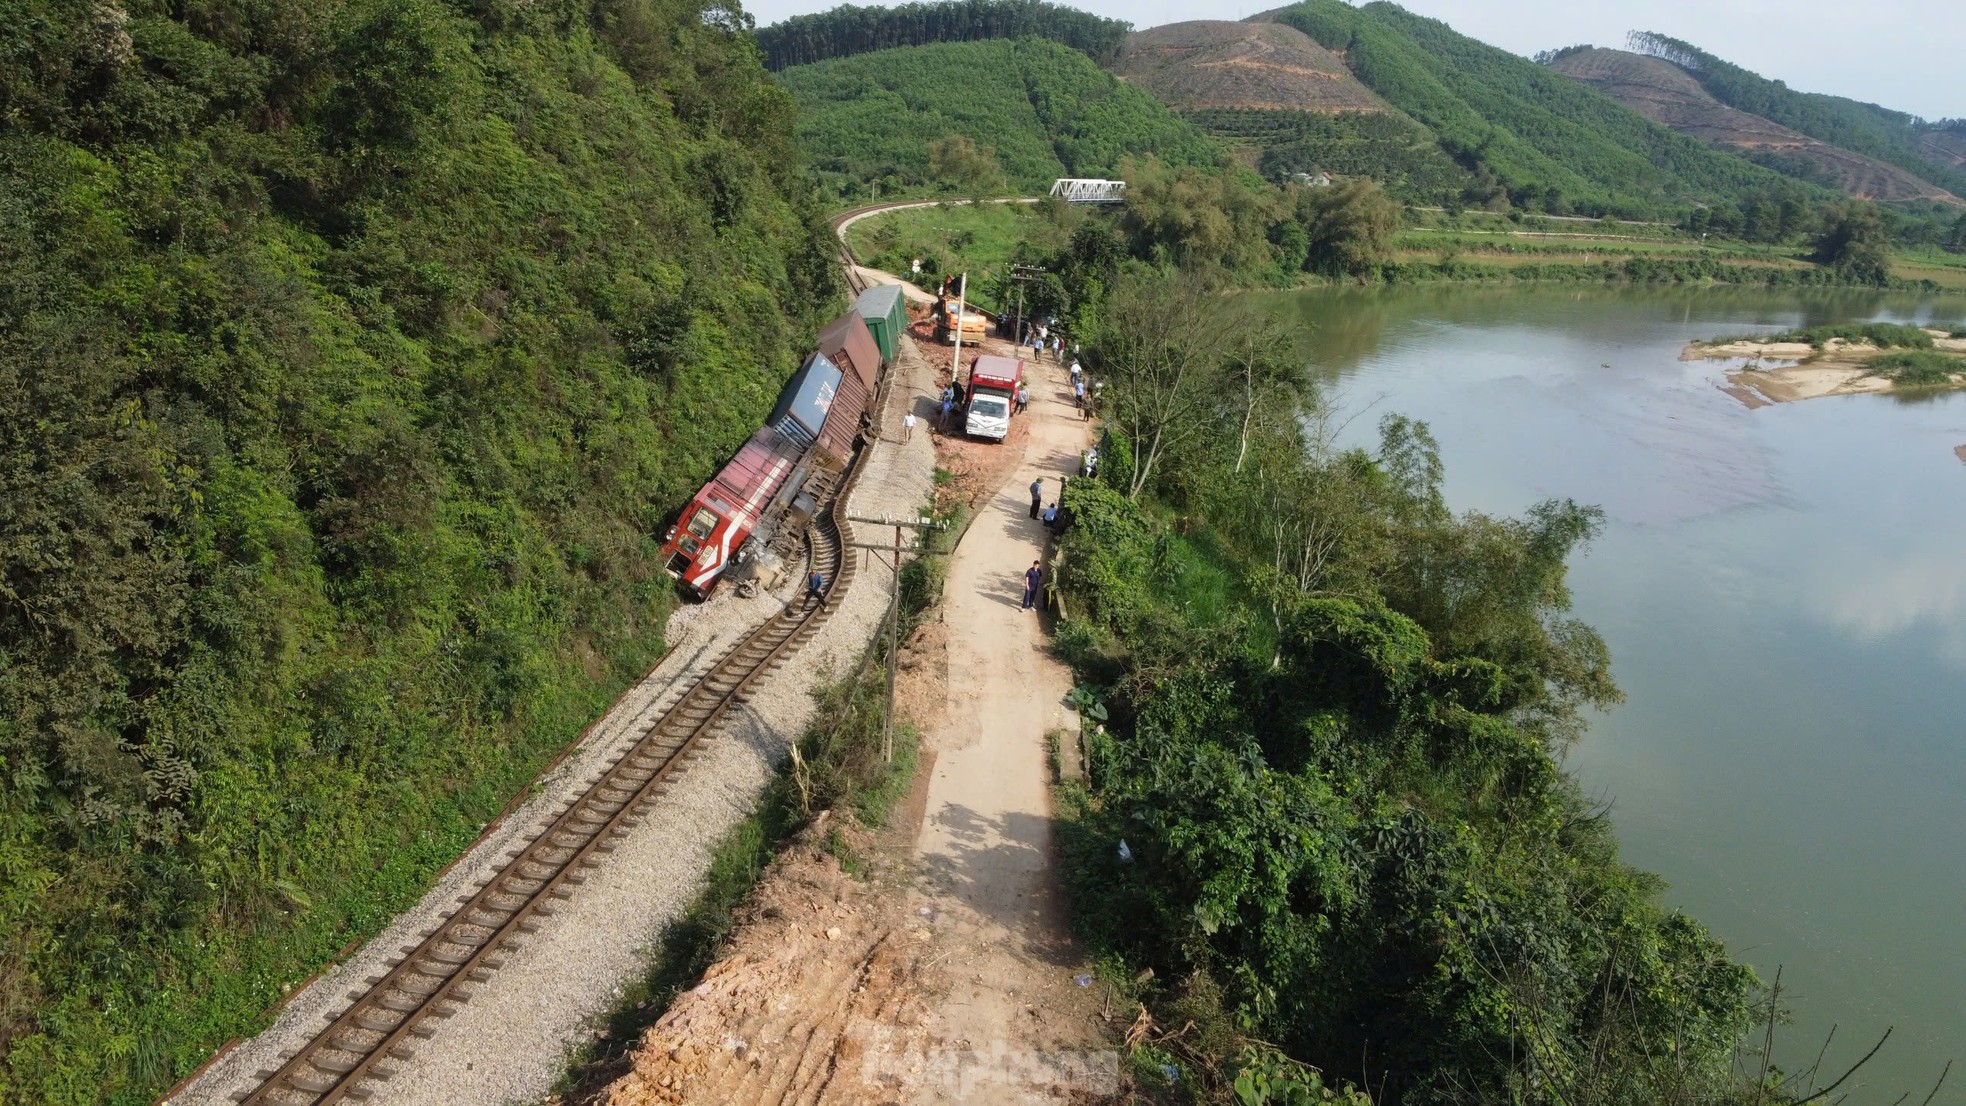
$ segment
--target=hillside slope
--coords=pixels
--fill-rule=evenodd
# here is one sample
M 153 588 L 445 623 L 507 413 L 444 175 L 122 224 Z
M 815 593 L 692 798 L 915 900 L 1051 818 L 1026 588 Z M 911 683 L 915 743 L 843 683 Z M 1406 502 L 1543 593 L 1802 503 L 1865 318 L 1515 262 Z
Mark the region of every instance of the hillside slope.
M 1385 112 L 1387 104 L 1354 78 L 1341 59 L 1300 31 L 1281 24 L 1256 24 L 1222 21 L 1193 21 L 1166 25 L 1128 35 L 1113 68 L 1120 76 L 1143 87 L 1176 109 L 1260 109 L 1320 112 Z
M 1918 148 L 1922 157 L 1944 167 L 1966 170 L 1966 123 L 1955 122 L 1949 126 L 1930 128 L 1920 136 Z
M 1624 51 L 1595 48 L 1569 53 L 1550 63 L 1550 68 L 1588 84 L 1642 114 L 1677 131 L 1722 146 L 1748 151 L 1776 169 L 1788 167 L 1795 175 L 1825 183 L 1858 198 L 1885 201 L 1928 199 L 1956 201 L 1957 197 L 1897 166 L 1826 143 L 1761 117 L 1725 105 L 1711 95 L 1692 74 L 1663 59 Z
M 0 589 L 0 1102 L 145 1104 L 345 946 L 407 903 L 659 650 L 669 591 L 649 535 L 768 411 L 816 319 L 839 298 L 827 236 L 791 140 L 791 104 L 735 29 L 661 0 L 556 0 L 470 6 L 423 0 L 145 5 L 23 0 L 0 55 Z
M 1377 95 L 1429 128 L 1455 160 L 1491 178 L 1518 205 L 1557 212 L 1609 213 L 1645 217 L 1671 213 L 1696 203 L 1737 202 L 1749 195 L 1786 184 L 1781 175 L 1659 125 L 1597 91 L 1527 60 L 1457 33 L 1445 23 L 1416 16 L 1392 4 L 1378 1 L 1355 9 L 1337 0 L 1311 0 L 1253 18 L 1293 25 L 1344 58 L 1351 71 Z
M 796 133 L 804 155 L 829 186 L 842 195 L 855 195 L 862 182 L 882 180 L 886 190 L 927 188 L 934 180 L 929 144 L 957 134 L 991 150 L 1008 188 L 1041 193 L 1059 176 L 1111 177 L 1126 156 L 1152 153 L 1173 164 L 1217 164 L 1219 147 L 1148 93 L 1116 79 L 1080 53 L 1052 41 L 1026 38 L 897 48 L 789 68 L 779 75 L 800 106 Z
M 1635 32 L 1629 37 L 1631 49 L 1667 60 L 1693 76 L 1701 86 L 1723 104 L 1762 117 L 1826 143 L 1885 161 L 1958 196 L 1966 196 L 1966 173 L 1925 154 L 1925 138 L 1941 128 L 1905 113 L 1838 96 L 1801 92 L 1723 60 L 1684 41 L 1648 32 Z

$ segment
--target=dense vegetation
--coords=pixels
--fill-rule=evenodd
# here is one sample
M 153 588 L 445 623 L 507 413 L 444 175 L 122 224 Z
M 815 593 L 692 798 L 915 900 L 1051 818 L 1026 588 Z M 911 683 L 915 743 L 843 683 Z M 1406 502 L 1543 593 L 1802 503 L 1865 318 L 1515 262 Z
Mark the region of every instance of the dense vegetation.
M 824 231 L 791 140 L 792 101 L 768 79 L 728 12 L 678 0 L 491 0 L 465 8 L 428 0 L 113 5 L 34 0 L 10 6 L 0 67 L 0 672 L 0 1099 L 12 1103 L 146 1102 L 343 946 L 404 905 L 660 648 L 667 593 L 648 535 L 767 410 L 809 330 L 839 295 Z
M 1098 479 L 1072 481 L 1063 500 L 1073 516 L 1057 581 L 1067 597 L 1057 642 L 1084 682 L 1079 699 L 1105 725 L 1090 738 L 1090 786 L 1072 801 L 1067 846 L 1080 922 L 1096 944 L 1167 982 L 1158 999 L 1176 1007 L 1214 993 L 1238 1026 L 1331 1073 L 1364 1074 L 1378 1101 L 1410 1103 L 1684 1103 L 1724 1101 L 1740 1091 L 1732 1063 L 1754 1016 L 1755 978 L 1694 921 L 1657 905 L 1658 880 L 1621 863 L 1609 819 L 1557 766 L 1555 756 L 1579 735 L 1584 712 L 1618 701 L 1603 640 L 1570 616 L 1564 564 L 1598 532 L 1601 513 L 1565 500 L 1539 504 L 1518 519 L 1449 513 L 1442 496 L 1442 461 L 1425 426 L 1387 417 L 1377 449 L 1339 449 L 1314 417 L 1292 340 L 1260 317 L 1240 317 L 1182 278 L 1121 270 L 1084 321 L 1093 373 L 1106 382 L 1107 442 Z
M 1218 165 L 1220 152 L 1209 139 L 1143 91 L 1118 81 L 1078 52 L 1038 38 L 897 48 L 793 68 L 780 75 L 799 103 L 798 137 L 801 149 L 829 192 L 843 197 L 931 190 L 1044 193 L 1059 176 L 1112 177 L 1129 154 L 1153 153 L 1171 164 Z M 953 174 L 938 171 L 930 147 L 951 138 L 964 138 L 1002 171 L 998 180 L 979 183 L 967 168 Z
M 1734 200 L 1753 190 L 1775 187 L 1784 180 L 1779 174 L 1653 123 L 1598 92 L 1525 59 L 1458 34 L 1442 22 L 1415 16 L 1383 0 L 1355 9 L 1337 0 L 1308 0 L 1265 16 L 1301 29 L 1328 48 L 1344 52 L 1348 66 L 1371 89 L 1433 131 L 1444 150 L 1478 178 L 1466 197 L 1474 205 L 1506 201 L 1517 207 L 1556 213 L 1611 214 L 1640 218 L 1679 213 L 1699 203 Z
M 1117 54 L 1130 28 L 1126 22 L 1101 18 L 1080 10 L 1036 0 L 941 0 L 886 6 L 843 5 L 825 12 L 795 16 L 756 32 L 756 39 L 772 71 L 896 47 L 1026 37 L 1048 38 L 1082 53 L 1104 64 Z
M 1825 142 L 1877 158 L 1958 195 L 1966 195 L 1966 173 L 1951 165 L 1935 161 L 1922 152 L 1919 144 L 1927 131 L 1947 128 L 1947 120 L 1934 126 L 1907 114 L 1837 96 L 1799 92 L 1716 57 L 1684 41 L 1650 32 L 1634 32 L 1630 37 L 1630 48 L 1668 61 L 1688 71 L 1713 97 L 1736 109 L 1758 115 Z
M 1905 350 L 1884 355 L 1869 362 L 1867 368 L 1871 374 L 1885 376 L 1901 387 L 1927 387 L 1948 386 L 1957 382 L 1958 375 L 1966 372 L 1966 358 L 1933 350 Z
M 1256 147 L 1259 171 L 1270 180 L 1284 180 L 1297 173 L 1329 172 L 1339 177 L 1368 177 L 1405 202 L 1424 204 L 1457 202 L 1473 183 L 1472 175 L 1443 152 L 1431 133 L 1405 116 L 1388 112 L 1321 113 L 1249 109 L 1209 109 L 1187 114 L 1204 131 L 1230 142 Z

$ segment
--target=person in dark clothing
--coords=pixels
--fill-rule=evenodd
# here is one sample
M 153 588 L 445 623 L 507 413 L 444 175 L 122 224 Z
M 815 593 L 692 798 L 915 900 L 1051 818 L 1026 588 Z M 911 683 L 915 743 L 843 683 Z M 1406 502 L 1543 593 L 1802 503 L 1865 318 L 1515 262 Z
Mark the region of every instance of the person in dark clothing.
M 1025 588 L 1022 600 L 1022 609 L 1034 609 L 1043 576 L 1039 561 L 1034 560 L 1031 566 L 1025 573 Z
M 1030 513 L 1030 518 L 1039 519 L 1042 506 L 1043 478 L 1038 476 L 1032 483 L 1029 489 L 1031 498 Z
M 826 579 L 823 573 L 815 569 L 808 575 L 805 600 L 809 602 L 817 601 L 820 607 L 824 608 L 826 604 Z

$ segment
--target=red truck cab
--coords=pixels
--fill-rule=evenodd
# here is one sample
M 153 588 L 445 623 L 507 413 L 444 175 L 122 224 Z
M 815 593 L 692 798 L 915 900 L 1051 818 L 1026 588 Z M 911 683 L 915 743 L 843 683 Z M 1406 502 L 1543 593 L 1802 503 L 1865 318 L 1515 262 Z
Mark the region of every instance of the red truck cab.
M 1020 359 L 985 354 L 975 359 L 970 372 L 965 431 L 968 435 L 1002 441 L 1007 437 L 1010 419 L 1015 409 L 1016 396 L 1022 381 L 1024 364 Z

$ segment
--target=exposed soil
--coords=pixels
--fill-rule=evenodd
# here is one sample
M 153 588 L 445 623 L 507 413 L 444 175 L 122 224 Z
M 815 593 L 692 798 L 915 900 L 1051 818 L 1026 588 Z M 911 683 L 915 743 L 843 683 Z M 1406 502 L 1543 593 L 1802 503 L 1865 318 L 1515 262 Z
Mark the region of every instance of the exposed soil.
M 1130 34 L 1114 67 L 1123 78 L 1141 85 L 1168 104 L 1184 111 L 1231 108 L 1325 112 L 1386 112 L 1389 106 L 1353 76 L 1341 58 L 1298 29 L 1281 24 L 1202 20 L 1169 24 Z
M 1069 934 L 1054 870 L 1047 733 L 1071 726 L 1070 673 L 1046 653 L 1037 613 L 1019 605 L 1023 569 L 1043 555 L 1044 531 L 1029 515 L 1025 487 L 1034 477 L 1067 475 L 1091 432 L 1072 407 L 1062 368 L 1049 362 L 1027 365 L 1034 400 L 1006 443 L 974 443 L 937 435 L 939 465 L 959 475 L 950 486 L 978 509 L 975 520 L 950 559 L 943 605 L 909 640 L 897 674 L 897 705 L 924 733 L 924 755 L 912 795 L 891 827 L 873 834 L 846 833 L 846 848 L 869 867 L 861 878 L 848 877 L 819 845 L 817 828 L 767 875 L 720 961 L 646 1034 L 632 1072 L 608 1090 L 612 1106 L 658 1103 L 1085 1103 L 1107 1101 L 1116 1093 L 1118 1019 Z M 926 345 L 924 349 L 947 379 L 948 348 Z
M 1630 52 L 1603 48 L 1581 51 L 1558 60 L 1550 68 L 1591 85 L 1643 115 L 1676 131 L 1723 146 L 1771 151 L 1801 159 L 1818 167 L 1845 192 L 1857 198 L 1890 201 L 1926 198 L 1961 203 L 1960 198 L 1893 165 L 1810 137 L 1765 118 L 1727 106 L 1707 92 L 1691 74 L 1666 60 Z

